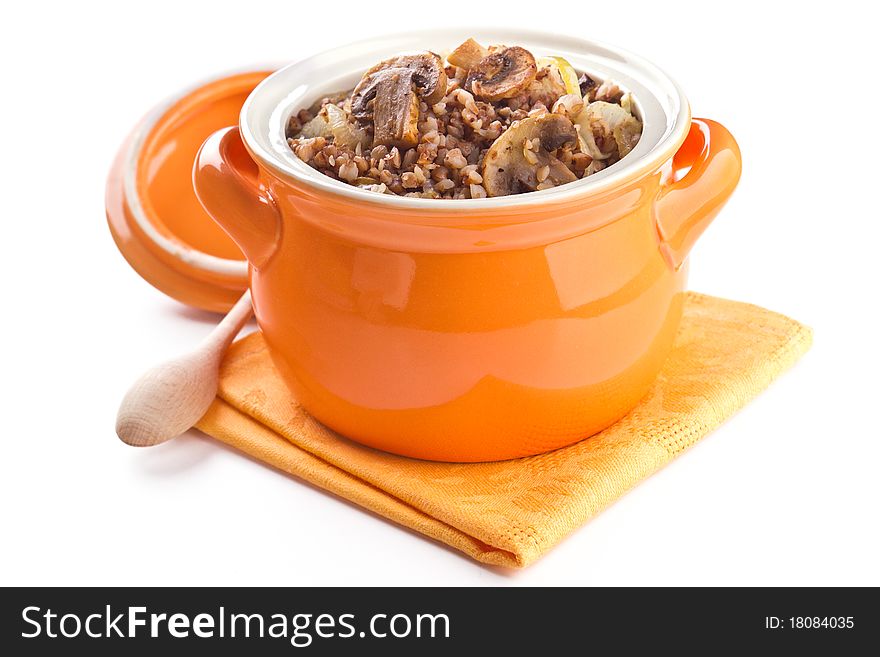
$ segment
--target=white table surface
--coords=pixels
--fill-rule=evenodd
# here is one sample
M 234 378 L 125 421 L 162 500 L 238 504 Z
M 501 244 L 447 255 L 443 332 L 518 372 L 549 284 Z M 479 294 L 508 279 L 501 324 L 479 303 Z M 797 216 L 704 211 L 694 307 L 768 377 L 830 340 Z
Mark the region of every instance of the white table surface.
M 691 288 L 764 305 L 814 326 L 815 347 L 800 363 L 724 426 L 575 533 L 535 565 L 520 573 L 491 569 L 292 478 L 280 474 L 194 433 L 150 451 L 127 448 L 112 431 L 116 405 L 127 386 L 144 368 L 195 345 L 217 318 L 179 305 L 143 282 L 118 254 L 104 222 L 103 187 L 116 148 L 143 112 L 166 95 L 213 72 L 258 62 L 295 60 L 327 45 L 418 25 L 402 11 L 375 27 L 349 2 L 321 3 L 295 11 L 291 2 L 242 2 L 122 4 L 19 3 L 7 8 L 0 48 L 4 62 L 0 160 L 4 295 L 0 480 L 0 584 L 228 584 L 243 585 L 400 584 L 409 585 L 880 584 L 877 468 L 880 461 L 877 255 L 880 229 L 876 74 L 870 82 L 867 60 L 880 61 L 874 28 L 852 2 L 818 9 L 728 6 L 719 18 L 701 2 L 630 2 L 631 15 L 620 16 L 620 3 L 556 2 L 552 11 L 516 3 L 498 22 L 565 31 L 624 45 L 658 63 L 683 84 L 696 114 L 721 120 L 737 136 L 746 160 L 739 190 L 693 253 Z M 308 26 L 309 19 L 333 26 L 329 33 Z

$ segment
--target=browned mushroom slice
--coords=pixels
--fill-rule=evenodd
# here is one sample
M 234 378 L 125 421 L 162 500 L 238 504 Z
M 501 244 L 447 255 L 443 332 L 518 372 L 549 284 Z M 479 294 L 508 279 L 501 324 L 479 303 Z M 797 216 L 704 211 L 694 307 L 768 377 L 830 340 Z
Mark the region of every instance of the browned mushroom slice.
M 411 80 L 417 94 L 430 105 L 437 103 L 445 96 L 447 87 L 447 76 L 439 55 L 426 51 L 419 53 L 398 56 L 384 61 L 367 70 L 352 94 L 352 113 L 359 121 L 369 121 L 372 115 L 369 105 L 376 95 L 376 84 L 381 77 L 383 71 L 393 69 L 406 69 L 411 71 Z
M 354 118 L 363 123 L 368 123 L 372 121 L 373 117 L 373 104 L 376 97 L 378 84 L 384 75 L 385 71 L 379 71 L 369 75 L 363 76 L 361 80 L 352 92 L 351 101 L 351 114 Z
M 451 53 L 447 56 L 447 61 L 454 66 L 468 70 L 474 67 L 483 59 L 489 55 L 489 51 L 472 38 L 470 38 L 460 45 Z
M 373 102 L 373 120 L 374 128 L 373 145 L 385 145 L 391 147 L 409 148 L 418 144 L 419 140 L 418 126 L 419 112 L 419 100 L 413 84 L 413 74 L 411 70 L 399 68 L 381 71 L 375 86 L 376 92 Z
M 515 122 L 494 142 L 485 156 L 482 172 L 484 186 L 489 196 L 502 196 L 560 185 L 576 180 L 577 176 L 551 153 L 562 146 L 573 146 L 577 141 L 577 132 L 569 119 L 559 114 L 545 114 Z
M 536 61 L 531 53 L 522 47 L 514 46 L 493 53 L 482 59 L 471 69 L 465 85 L 479 98 L 492 102 L 512 97 L 527 88 L 534 79 L 537 71 Z

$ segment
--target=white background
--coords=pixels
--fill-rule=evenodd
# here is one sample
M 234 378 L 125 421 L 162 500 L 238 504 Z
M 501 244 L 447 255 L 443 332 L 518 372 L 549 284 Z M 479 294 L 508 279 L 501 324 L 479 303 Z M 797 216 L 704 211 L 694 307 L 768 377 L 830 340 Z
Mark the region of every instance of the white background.
M 3 294 L 0 439 L 0 584 L 506 585 L 753 584 L 880 584 L 878 518 L 880 415 L 877 252 L 880 247 L 877 26 L 853 4 L 726 3 L 722 12 L 706 2 L 566 2 L 442 3 L 439 10 L 380 11 L 377 2 L 179 2 L 11 4 L 4 8 L 0 39 L 3 93 L 0 102 L 0 206 Z M 697 115 L 720 120 L 737 136 L 744 155 L 744 173 L 737 193 L 694 251 L 691 288 L 767 306 L 815 327 L 815 345 L 803 361 L 715 433 L 579 530 L 531 568 L 514 573 L 489 568 L 268 468 L 194 433 L 152 450 L 129 449 L 116 439 L 113 428 L 116 405 L 130 382 L 148 366 L 192 347 L 217 320 L 169 300 L 138 277 L 117 252 L 104 220 L 104 180 L 117 147 L 141 115 L 160 99 L 209 74 L 254 63 L 295 60 L 323 48 L 375 34 L 424 27 L 428 16 L 440 26 L 459 16 L 596 38 L 642 53 L 682 83 Z

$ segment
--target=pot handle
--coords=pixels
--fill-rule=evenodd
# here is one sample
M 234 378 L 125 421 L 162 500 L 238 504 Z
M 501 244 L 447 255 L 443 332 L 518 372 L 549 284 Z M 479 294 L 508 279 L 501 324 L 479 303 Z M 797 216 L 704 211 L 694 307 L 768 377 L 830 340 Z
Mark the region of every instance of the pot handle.
M 243 251 L 252 267 L 258 268 L 265 264 L 276 248 L 280 234 L 281 218 L 276 205 L 267 188 L 259 181 L 259 169 L 245 148 L 238 126 L 231 126 L 217 131 L 208 137 L 198 151 L 193 168 L 193 183 L 196 196 L 209 215 L 224 229 Z
M 671 267 L 679 269 L 696 241 L 715 217 L 732 193 L 739 181 L 741 170 L 741 154 L 735 139 L 723 125 L 711 120 L 694 118 L 688 136 L 672 159 L 673 174 L 689 169 L 682 178 L 667 185 L 661 192 L 655 206 L 655 221 L 660 239 L 660 251 Z

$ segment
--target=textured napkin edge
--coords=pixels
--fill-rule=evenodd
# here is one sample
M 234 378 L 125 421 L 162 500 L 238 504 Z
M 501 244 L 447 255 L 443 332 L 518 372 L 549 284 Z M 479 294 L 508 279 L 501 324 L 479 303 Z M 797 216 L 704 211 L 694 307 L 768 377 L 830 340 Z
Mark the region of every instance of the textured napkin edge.
M 311 484 L 381 516 L 407 529 L 450 546 L 485 564 L 521 569 L 529 563 L 522 554 L 490 545 L 455 527 L 441 521 L 355 475 L 299 447 L 261 422 L 235 408 L 223 399 L 217 398 L 196 426 L 199 430 L 237 450 L 242 452 L 289 475 L 295 476 Z
M 789 317 L 756 305 L 724 299 L 754 311 L 759 319 L 772 317 L 789 328 L 785 341 L 767 356 L 765 361 L 771 367 L 743 369 L 751 375 L 750 384 L 706 396 L 703 411 L 711 411 L 709 421 L 697 421 L 693 419 L 671 418 L 663 425 L 654 425 L 648 444 L 663 450 L 663 455 L 636 476 L 616 478 L 613 485 L 594 498 L 594 504 L 582 514 L 573 514 L 560 534 L 545 541 L 535 540 L 511 545 L 507 548 L 495 546 L 420 509 L 397 496 L 381 489 L 359 476 L 301 447 L 257 418 L 242 411 L 219 396 L 196 427 L 234 448 L 401 525 L 461 551 L 482 563 L 520 569 L 539 559 L 575 530 L 597 515 L 648 477 L 654 474 L 713 431 L 768 388 L 773 381 L 790 368 L 808 351 L 812 343 L 812 329 Z M 698 303 L 716 298 L 690 291 L 688 301 Z
M 785 315 L 754 304 L 739 301 L 735 301 L 740 307 L 752 310 L 763 320 L 762 325 L 771 325 L 770 318 L 774 318 L 777 324 L 783 324 L 789 327 L 788 337 L 779 347 L 767 355 L 762 368 L 743 368 L 743 373 L 750 376 L 751 386 L 746 386 L 743 379 L 739 380 L 740 385 L 723 391 L 728 394 L 707 397 L 700 413 L 691 413 L 689 418 L 673 417 L 656 433 L 655 442 L 666 449 L 671 461 L 686 451 L 744 408 L 753 400 L 768 389 L 770 385 L 798 362 L 812 346 L 813 338 L 812 328 Z M 689 292 L 689 302 L 700 304 L 706 300 L 708 296 Z M 712 411 L 710 421 L 694 422 L 696 415 L 702 416 L 705 411 Z

